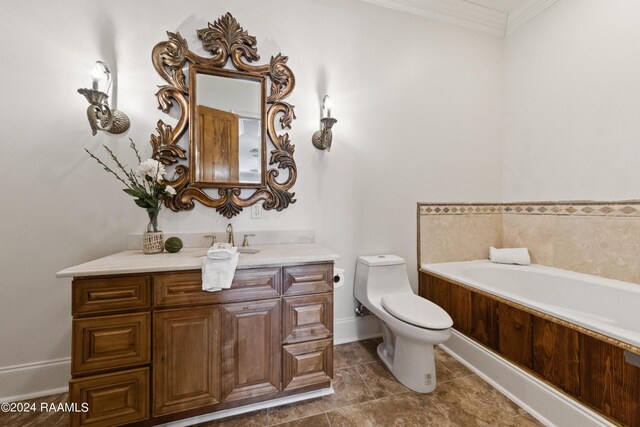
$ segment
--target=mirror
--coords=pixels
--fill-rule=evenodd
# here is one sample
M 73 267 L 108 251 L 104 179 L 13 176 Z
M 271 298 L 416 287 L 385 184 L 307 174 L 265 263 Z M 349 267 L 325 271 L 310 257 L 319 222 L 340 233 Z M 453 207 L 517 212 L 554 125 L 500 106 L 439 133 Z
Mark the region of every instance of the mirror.
M 203 73 L 192 67 L 190 104 L 192 108 L 191 145 L 193 164 L 191 168 L 193 185 L 223 185 L 262 184 L 264 181 L 262 171 L 264 133 L 262 127 L 263 120 L 264 90 L 263 81 L 235 75 L 224 76 Z
M 176 194 L 165 201 L 165 205 L 175 211 L 194 209 L 195 200 L 230 219 L 252 204 L 261 203 L 264 209 L 281 211 L 296 201 L 290 190 L 297 180 L 297 170 L 293 154 L 295 149 L 287 133 L 278 134 L 277 128 L 288 129 L 295 118 L 294 107 L 286 101 L 295 86 L 294 75 L 287 65 L 288 58 L 280 54 L 271 57 L 267 64 L 254 65 L 260 58 L 257 52 L 256 39 L 245 31 L 231 14 L 227 13 L 216 21 L 196 32 L 204 50 L 210 53 L 211 57 L 202 57 L 189 50 L 185 39 L 178 33 L 167 32 L 168 40 L 158 43 L 152 51 L 152 59 L 155 69 L 167 84 L 161 86 L 156 94 L 159 109 L 168 114 L 174 108 L 179 108 L 178 121 L 173 125 L 159 120 L 150 141 L 154 158 L 166 165 L 172 179 L 165 182 L 176 189 Z M 183 140 L 184 134 L 188 134 L 188 142 Z

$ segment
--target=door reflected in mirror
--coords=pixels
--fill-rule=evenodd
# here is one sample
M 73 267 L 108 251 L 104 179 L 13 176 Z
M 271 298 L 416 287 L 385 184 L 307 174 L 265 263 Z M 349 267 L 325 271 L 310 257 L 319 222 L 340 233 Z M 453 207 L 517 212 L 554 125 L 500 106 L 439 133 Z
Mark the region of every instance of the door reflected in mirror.
M 192 116 L 192 151 L 195 161 L 192 166 L 193 184 L 203 186 L 214 184 L 236 184 L 258 185 L 263 183 L 263 155 L 264 151 L 263 108 L 264 87 L 262 79 L 258 78 L 213 75 L 200 72 L 190 74 L 196 78 L 191 83 L 192 108 L 195 106 Z

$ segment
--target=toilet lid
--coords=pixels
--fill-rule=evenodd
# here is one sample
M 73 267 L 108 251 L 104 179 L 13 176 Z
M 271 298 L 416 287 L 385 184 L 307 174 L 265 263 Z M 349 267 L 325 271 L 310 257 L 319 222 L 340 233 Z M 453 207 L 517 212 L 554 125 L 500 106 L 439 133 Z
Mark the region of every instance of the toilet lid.
M 451 317 L 441 308 L 430 301 L 411 293 L 405 294 L 393 294 L 382 297 L 382 305 L 390 314 L 399 319 L 410 324 L 424 328 L 437 330 L 450 328 L 453 324 Z

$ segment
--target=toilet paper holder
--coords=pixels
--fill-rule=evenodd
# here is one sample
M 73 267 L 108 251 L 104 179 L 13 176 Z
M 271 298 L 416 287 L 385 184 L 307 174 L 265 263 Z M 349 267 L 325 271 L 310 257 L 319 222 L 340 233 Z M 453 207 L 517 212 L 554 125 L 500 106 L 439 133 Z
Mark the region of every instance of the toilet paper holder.
M 342 286 L 343 286 L 345 278 L 344 275 L 344 269 L 336 268 L 334 268 L 333 284 L 334 288 L 338 288 Z

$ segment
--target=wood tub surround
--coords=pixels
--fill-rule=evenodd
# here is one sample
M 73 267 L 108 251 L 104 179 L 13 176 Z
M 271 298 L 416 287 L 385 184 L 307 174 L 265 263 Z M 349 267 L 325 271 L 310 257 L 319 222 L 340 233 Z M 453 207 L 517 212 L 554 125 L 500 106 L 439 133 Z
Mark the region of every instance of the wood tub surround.
M 615 341 L 584 328 L 477 289 L 421 270 L 419 276 L 419 294 L 437 304 L 447 311 L 453 319 L 455 329 L 517 365 L 567 395 L 590 407 L 617 425 L 640 426 L 640 368 L 625 362 L 624 350 L 629 350 L 629 345 L 618 346 Z
M 89 403 L 89 413 L 71 413 L 71 426 L 154 425 L 170 421 L 330 387 L 333 374 L 333 260 L 325 261 L 238 268 L 231 288 L 213 293 L 201 291 L 201 270 L 172 271 L 81 277 L 75 277 L 72 284 L 73 319 L 72 346 L 72 378 L 70 382 L 70 402 Z

